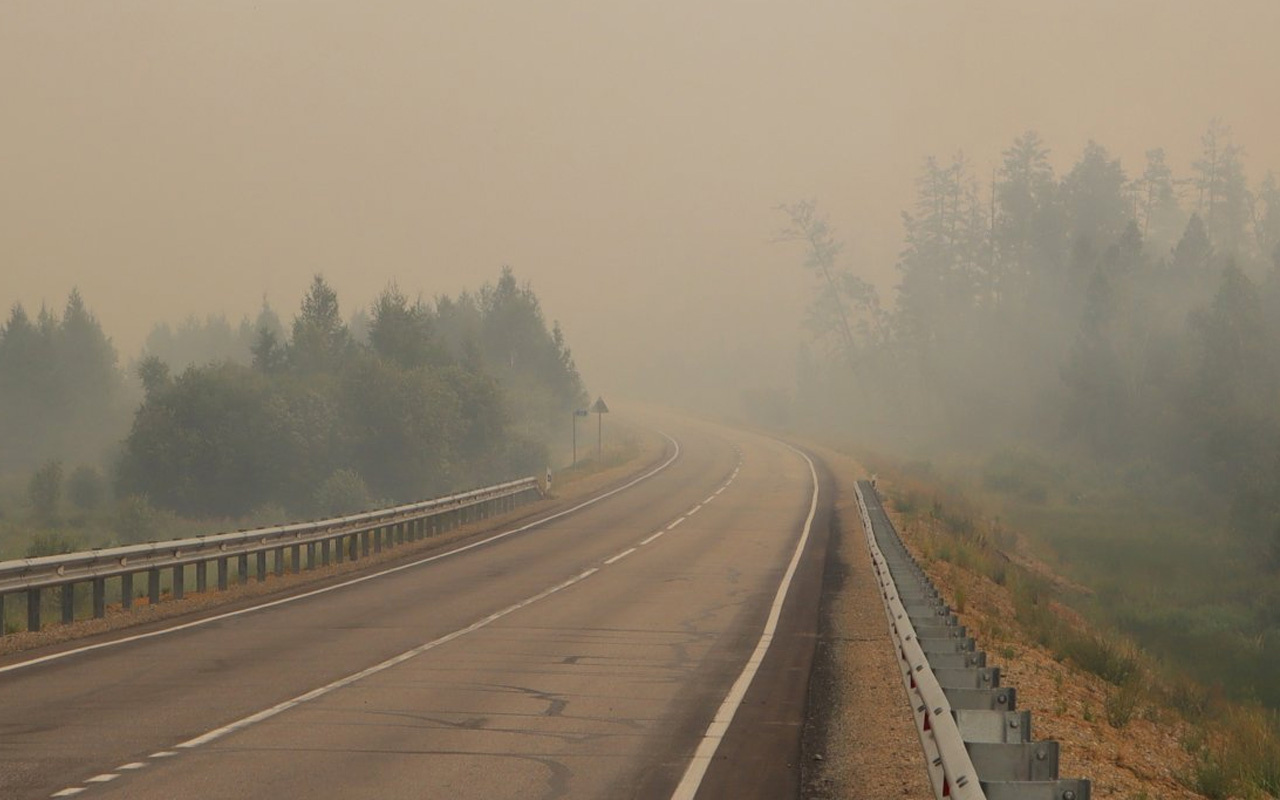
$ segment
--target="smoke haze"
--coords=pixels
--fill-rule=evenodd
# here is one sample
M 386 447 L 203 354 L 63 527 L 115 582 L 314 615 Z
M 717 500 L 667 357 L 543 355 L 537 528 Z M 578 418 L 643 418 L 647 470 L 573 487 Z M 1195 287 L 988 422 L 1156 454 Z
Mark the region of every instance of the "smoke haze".
M 1003 147 L 1025 129 L 1039 130 L 1061 171 L 1095 138 L 1137 173 L 1145 148 L 1165 146 L 1175 171 L 1185 171 L 1212 116 L 1231 124 L 1255 180 L 1280 161 L 1273 44 L 1280 6 L 1268 0 L 1217 5 L 1188 2 L 765 3 L 761 2 L 647 3 L 14 2 L 0 4 L 0 243 L 0 302 L 56 306 L 77 285 L 125 356 L 136 352 L 154 322 L 213 312 L 254 313 L 264 295 L 283 312 L 293 310 L 312 273 L 323 272 L 347 304 L 367 302 L 393 277 L 409 293 L 451 294 L 493 278 L 504 263 L 537 288 L 549 318 L 560 319 L 590 388 L 651 394 L 667 380 L 790 384 L 810 284 L 795 250 L 769 241 L 782 222 L 774 205 L 814 197 L 847 243 L 845 263 L 888 291 L 903 235 L 900 220 L 923 156 L 967 152 L 977 175 L 989 177 Z M 730 379 L 713 370 L 723 363 L 751 368 Z

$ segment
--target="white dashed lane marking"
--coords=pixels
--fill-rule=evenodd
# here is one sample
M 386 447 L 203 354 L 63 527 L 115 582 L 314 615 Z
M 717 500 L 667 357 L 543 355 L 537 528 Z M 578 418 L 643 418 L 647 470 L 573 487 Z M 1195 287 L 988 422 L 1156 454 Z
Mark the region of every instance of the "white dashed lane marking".
M 493 614 L 467 627 L 415 648 L 374 666 L 222 727 L 176 745 L 184 750 L 197 747 L 280 714 L 284 711 L 360 680 L 483 627 L 509 614 L 582 581 L 599 570 L 591 568 L 560 584 Z M 606 560 L 604 565 L 611 565 L 636 552 L 639 547 L 649 544 L 678 526 L 725 490 L 736 478 L 740 470 L 741 458 L 738 465 L 723 485 L 701 503 L 671 523 L 663 530 L 656 531 L 637 545 L 621 552 Z M 85 780 L 85 784 L 103 784 L 119 778 L 121 772 L 143 769 L 150 765 L 145 761 L 127 763 L 117 767 L 117 772 L 100 774 Z M 53 794 L 51 798 L 71 797 L 85 792 L 89 786 L 67 787 Z M 150 754 L 149 759 L 163 759 L 179 755 L 178 751 L 162 750 Z M 675 460 L 674 457 L 659 468 L 632 483 L 638 482 L 660 470 Z M 585 505 L 613 494 L 633 484 L 628 485 L 596 498 Z M 563 512 L 544 521 L 569 512 Z
M 604 562 L 606 565 L 610 565 L 637 551 L 635 546 L 612 557 Z

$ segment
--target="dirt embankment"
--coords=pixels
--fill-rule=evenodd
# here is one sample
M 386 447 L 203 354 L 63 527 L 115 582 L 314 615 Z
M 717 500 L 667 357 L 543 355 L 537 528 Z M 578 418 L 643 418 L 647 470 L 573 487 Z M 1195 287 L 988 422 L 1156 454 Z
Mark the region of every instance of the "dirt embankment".
M 1038 633 L 1019 620 L 1014 597 L 1016 581 L 983 564 L 966 564 L 958 549 L 940 552 L 937 541 L 946 539 L 945 522 L 902 513 L 886 503 L 899 532 L 995 665 L 1002 667 L 1002 682 L 1018 687 L 1019 707 L 1032 711 L 1036 738 L 1061 741 L 1061 776 L 1090 778 L 1095 798 L 1202 798 L 1194 789 L 1196 731 L 1183 718 L 1143 690 L 1141 676 L 1117 682 L 1107 680 L 1036 641 Z M 814 685 L 814 723 L 807 745 L 810 758 L 823 757 L 808 766 L 803 798 L 931 798 L 921 750 L 907 711 L 907 697 L 899 679 L 880 599 L 869 576 L 871 567 L 852 490 L 853 481 L 868 474 L 854 459 L 828 448 L 809 445 L 828 465 L 838 481 L 837 519 L 827 580 L 828 597 Z M 1045 599 L 1045 610 L 1083 642 L 1107 639 L 1069 609 Z M 1019 553 L 1011 560 L 997 550 L 995 558 L 1050 585 L 1058 583 L 1050 568 Z M 880 489 L 891 498 L 895 492 L 893 476 L 880 475 Z
M 1028 585 L 1062 588 L 1065 582 L 1046 565 L 1028 556 L 1015 540 L 1004 550 L 988 542 L 973 546 L 972 533 L 953 530 L 945 515 L 925 511 L 903 512 L 892 499 L 900 493 L 894 476 L 881 473 L 879 484 L 892 520 L 909 548 L 988 655 L 988 663 L 1002 667 L 1001 683 L 1017 687 L 1019 707 L 1033 712 L 1034 738 L 1061 741 L 1060 775 L 1090 778 L 1094 798 L 1195 798 L 1203 796 L 1190 788 L 1195 784 L 1197 732 L 1182 717 L 1147 690 L 1144 659 L 1135 648 L 1111 634 L 1093 629 L 1081 616 L 1052 599 L 1052 590 L 1028 601 Z

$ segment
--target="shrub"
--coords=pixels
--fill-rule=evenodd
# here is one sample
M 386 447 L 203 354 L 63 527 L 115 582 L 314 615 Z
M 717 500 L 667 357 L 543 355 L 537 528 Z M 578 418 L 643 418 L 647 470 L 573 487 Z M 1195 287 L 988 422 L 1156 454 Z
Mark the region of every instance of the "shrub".
M 1104 702 L 1104 711 L 1108 724 L 1115 728 L 1120 729 L 1126 727 L 1132 719 L 1138 707 L 1140 696 L 1140 689 L 1137 681 L 1131 680 L 1109 692 Z
M 72 471 L 67 483 L 68 496 L 71 502 L 80 511 L 90 511 L 100 506 L 106 496 L 106 484 L 100 472 L 94 467 L 87 465 L 81 465 Z
M 903 514 L 910 514 L 916 512 L 921 506 L 921 497 L 916 491 L 908 491 L 907 492 L 895 495 L 893 499 L 893 503 L 897 511 Z
M 31 539 L 25 552 L 25 558 L 32 558 L 69 553 L 79 550 L 81 546 L 77 538 L 59 531 L 46 531 L 34 535 Z
M 1099 635 L 1070 635 L 1065 638 L 1061 649 L 1063 656 L 1071 659 L 1077 666 L 1102 678 L 1115 686 L 1123 686 L 1137 676 L 1139 671 L 1138 660 L 1134 654 L 1106 637 Z
M 316 491 L 315 504 L 318 512 L 325 516 L 339 516 L 368 509 L 373 505 L 370 493 L 364 480 L 355 470 L 339 469 L 329 476 Z
M 135 543 L 155 540 L 159 538 L 160 524 L 159 516 L 146 497 L 141 495 L 127 495 L 118 501 L 115 513 L 114 526 L 121 543 Z
M 1203 718 L 1209 710 L 1211 700 L 1209 691 L 1199 684 L 1185 677 L 1179 677 L 1169 682 L 1164 689 L 1165 702 L 1180 713 L 1188 721 L 1194 722 Z
M 34 472 L 28 484 L 28 496 L 37 518 L 48 521 L 56 517 L 62 494 L 63 482 L 63 468 L 59 461 L 49 461 Z

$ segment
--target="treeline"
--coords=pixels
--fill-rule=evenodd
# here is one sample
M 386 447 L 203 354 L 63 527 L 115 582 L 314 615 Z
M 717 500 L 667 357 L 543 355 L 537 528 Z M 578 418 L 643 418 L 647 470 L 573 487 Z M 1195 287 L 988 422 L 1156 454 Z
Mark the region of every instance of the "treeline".
M 1091 142 L 1066 174 L 1055 175 L 1046 146 L 1034 132 L 1020 137 L 1005 151 L 993 181 L 980 180 L 964 158 L 925 161 L 913 210 L 903 215 L 905 238 L 893 308 L 885 307 L 869 284 L 836 266 L 839 244 L 808 203 L 791 208 L 788 236 L 806 242 L 812 266 L 822 278 L 810 323 L 827 348 L 802 360 L 799 399 L 802 412 L 849 425 L 849 410 L 855 407 L 893 442 L 971 449 L 1037 441 L 1106 463 L 1132 465 L 1152 483 L 1170 477 L 1199 490 L 1195 503 L 1227 497 L 1233 527 L 1280 568 L 1280 189 L 1273 174 L 1251 185 L 1229 130 L 1214 122 L 1202 139 L 1203 150 L 1189 175 L 1176 175 L 1159 149 L 1149 151 L 1140 172 L 1130 172 L 1102 146 Z
M 256 318 L 244 317 L 234 327 L 223 314 L 214 314 L 201 319 L 192 315 L 174 327 L 164 321 L 154 325 L 144 342 L 143 357 L 154 356 L 176 371 L 190 366 L 225 361 L 244 364 L 251 364 L 253 343 L 264 329 L 271 330 L 277 338 L 284 337 L 284 328 L 277 314 L 265 301 Z
M 77 291 L 71 291 L 61 315 L 43 306 L 33 318 L 21 304 L 14 305 L 0 332 L 0 472 L 30 470 L 50 460 L 99 461 L 127 430 L 132 396 L 119 369 L 117 351 Z
M 393 285 L 382 293 L 369 310 L 367 342 L 358 341 L 341 315 L 337 293 L 319 276 L 312 282 L 287 336 L 268 322 L 260 324 L 251 343 L 249 365 L 228 359 L 187 368 L 177 375 L 155 354 L 138 364 L 146 395 L 125 441 L 117 472 L 117 493 L 146 496 L 154 503 L 189 516 L 241 516 L 265 505 L 279 505 L 295 515 L 333 513 L 380 502 L 409 501 L 467 486 L 536 472 L 548 465 L 548 435 L 586 395 L 559 326 L 548 329 L 534 292 L 505 268 L 497 283 L 461 297 L 412 302 Z
M 268 305 L 234 328 L 221 316 L 154 328 L 139 358 L 123 370 L 111 343 L 75 291 L 61 317 L 43 308 L 34 321 L 19 304 L 0 331 L 0 473 L 10 476 L 0 512 L 10 536 L 17 535 L 18 484 L 24 484 L 31 530 L 55 531 L 59 542 L 81 539 L 72 521 L 88 530 L 110 524 L 121 538 L 162 534 L 132 518 L 154 519 L 155 509 L 194 518 L 295 517 L 344 512 L 386 502 L 410 501 L 475 485 L 538 472 L 549 464 L 548 445 L 587 397 L 560 326 L 547 324 L 533 290 L 504 268 L 497 282 L 459 296 L 411 300 L 393 284 L 344 322 L 337 294 L 322 277 L 316 276 L 288 327 Z

